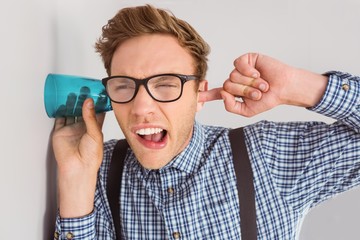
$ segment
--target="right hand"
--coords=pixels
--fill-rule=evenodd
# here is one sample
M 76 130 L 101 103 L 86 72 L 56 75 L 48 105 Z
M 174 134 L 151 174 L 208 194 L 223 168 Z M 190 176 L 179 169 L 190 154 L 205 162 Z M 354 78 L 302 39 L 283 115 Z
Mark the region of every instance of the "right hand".
M 105 113 L 96 115 L 95 113 L 93 100 L 90 98 L 85 100 L 82 110 L 82 118 L 76 123 L 73 118 L 60 118 L 56 119 L 52 139 L 53 148 L 58 167 L 59 206 L 60 213 L 61 217 L 76 217 L 83 216 L 91 212 L 93 209 L 95 190 L 97 175 L 103 156 L 103 135 L 101 131 L 105 116 Z

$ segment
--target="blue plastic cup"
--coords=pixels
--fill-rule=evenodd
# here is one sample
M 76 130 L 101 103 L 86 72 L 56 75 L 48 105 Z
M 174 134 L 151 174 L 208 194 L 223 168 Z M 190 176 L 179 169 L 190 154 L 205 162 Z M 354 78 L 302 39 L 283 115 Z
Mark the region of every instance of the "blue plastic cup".
M 82 106 L 85 99 L 91 97 L 94 101 L 96 114 L 112 110 L 110 100 L 107 95 L 105 88 L 100 80 L 86 77 L 68 75 L 58 74 L 48 74 L 45 83 L 44 94 L 44 98 L 46 113 L 50 118 L 67 117 L 77 117 L 82 115 Z

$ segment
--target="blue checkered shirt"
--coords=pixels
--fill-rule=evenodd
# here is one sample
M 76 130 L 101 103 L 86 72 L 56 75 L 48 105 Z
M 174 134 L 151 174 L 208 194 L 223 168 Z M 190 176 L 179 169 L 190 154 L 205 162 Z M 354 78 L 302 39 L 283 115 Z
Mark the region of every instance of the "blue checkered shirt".
M 310 110 L 337 119 L 332 125 L 319 122 L 293 122 L 287 123 L 263 121 L 245 127 L 246 143 L 254 175 L 258 239 L 285 240 L 296 239 L 301 223 L 309 209 L 329 198 L 360 184 L 360 78 L 343 73 L 331 72 L 326 92 L 319 104 Z M 125 161 L 120 198 L 121 207 L 120 211 L 123 239 L 147 240 L 174 239 L 241 239 L 239 206 L 233 162 L 227 128 L 206 126 L 195 123 L 193 137 L 186 149 L 160 170 L 146 170 L 139 164 L 130 148 Z M 104 159 L 99 172 L 93 213 L 81 218 L 63 219 L 58 216 L 56 222 L 56 231 L 62 239 L 66 239 L 66 234 L 71 232 L 75 239 L 95 239 L 104 240 L 115 239 L 115 232 L 106 194 L 107 174 L 112 153 L 116 140 L 110 140 L 104 144 Z

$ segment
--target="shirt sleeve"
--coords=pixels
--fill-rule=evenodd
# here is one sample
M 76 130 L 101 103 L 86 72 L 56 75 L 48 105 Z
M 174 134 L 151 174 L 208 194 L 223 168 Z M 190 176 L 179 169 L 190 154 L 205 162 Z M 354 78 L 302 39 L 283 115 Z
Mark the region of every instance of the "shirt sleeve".
M 61 218 L 59 214 L 57 214 L 55 231 L 54 235 L 54 239 L 68 240 L 73 239 L 80 239 L 85 240 L 96 239 L 95 228 L 95 215 L 96 217 L 95 210 L 91 213 L 83 217 L 79 218 Z
M 360 184 L 360 108 L 359 104 L 360 96 L 360 78 L 346 73 L 336 72 L 328 72 L 329 82 L 324 95 L 320 102 L 310 110 L 335 119 L 335 123 L 329 124 L 318 122 L 276 122 L 262 121 L 247 129 L 248 142 L 251 158 L 256 162 L 252 164 L 255 174 L 259 175 L 268 174 L 270 180 L 267 184 L 271 184 L 286 202 L 295 210 L 301 212 L 306 211 L 323 201 L 333 196 Z M 267 178 L 260 176 L 261 180 Z
M 333 71 L 325 73 L 325 75 L 329 76 L 329 80 L 327 88 L 325 93 L 321 101 L 317 105 L 312 108 L 308 109 L 321 114 L 341 121 L 347 125 L 359 134 L 360 130 L 360 77 L 351 75 L 351 74 Z

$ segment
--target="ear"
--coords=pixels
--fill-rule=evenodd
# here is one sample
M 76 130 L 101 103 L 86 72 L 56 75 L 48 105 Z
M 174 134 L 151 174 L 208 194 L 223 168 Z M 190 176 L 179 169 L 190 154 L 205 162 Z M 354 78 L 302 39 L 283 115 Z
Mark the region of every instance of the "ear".
M 206 80 L 201 80 L 199 83 L 198 92 L 199 92 L 207 91 L 208 89 L 208 81 Z M 199 97 L 199 93 L 197 95 L 197 112 L 199 112 L 202 108 L 205 102 L 200 101 Z

